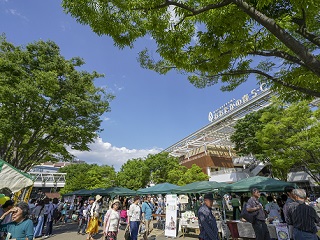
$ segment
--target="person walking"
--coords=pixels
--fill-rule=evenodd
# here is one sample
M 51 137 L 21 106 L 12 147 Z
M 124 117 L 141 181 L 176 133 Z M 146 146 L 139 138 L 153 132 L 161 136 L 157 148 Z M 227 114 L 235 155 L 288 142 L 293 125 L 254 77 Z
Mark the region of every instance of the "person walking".
M 314 208 L 306 204 L 305 203 L 306 197 L 306 193 L 304 189 L 293 189 L 292 193 L 295 200 L 289 207 L 287 213 L 287 223 L 293 226 L 293 240 L 318 240 L 317 234 L 317 229 L 316 225 L 320 226 L 320 219 L 317 213 Z
M 128 212 L 128 216 L 129 226 L 130 230 L 131 240 L 137 240 L 138 236 L 139 227 L 141 219 L 141 209 L 139 205 L 140 201 L 140 197 L 139 196 L 135 196 L 134 198 L 134 202 L 130 205 Z
M 252 196 L 248 201 L 246 207 L 247 211 L 253 213 L 254 211 L 257 215 L 255 221 L 253 221 L 252 226 L 254 230 L 255 234 L 257 240 L 270 240 L 270 236 L 265 220 L 266 216 L 262 205 L 259 201 L 260 193 L 258 189 L 254 187 L 251 191 Z
M 87 203 L 85 203 L 80 207 L 79 212 L 79 218 L 78 229 L 77 233 L 80 234 L 85 235 L 85 231 L 87 220 L 86 222 L 87 216 Z
M 93 235 L 98 233 L 98 229 L 99 211 L 99 201 L 100 201 L 102 197 L 100 195 L 96 195 L 95 200 L 93 203 L 94 198 L 90 198 L 89 201 L 90 203 L 91 201 L 92 205 L 90 209 L 90 217 L 86 231 L 88 235 L 87 238 L 87 240 L 93 240 Z
M 46 238 L 50 237 L 53 233 L 53 229 L 54 213 L 57 208 L 58 200 L 59 199 L 55 198 L 46 206 L 45 205 L 46 209 L 45 212 L 47 212 L 46 224 L 45 237 Z
M 120 223 L 120 202 L 117 198 L 116 200 L 114 200 L 111 206 L 111 209 L 108 210 L 105 215 L 103 225 L 103 231 L 105 238 L 105 240 L 117 240 L 118 231 Z
M 218 233 L 217 223 L 215 218 L 212 212 L 213 200 L 213 193 L 209 193 L 204 195 L 204 204 L 199 208 L 198 213 L 198 219 L 200 231 L 199 238 L 201 240 L 218 240 L 220 239 Z
M 148 236 L 152 230 L 153 230 L 151 225 L 152 217 L 152 213 L 154 209 L 154 205 L 151 202 L 151 197 L 149 194 L 143 203 L 142 204 L 142 208 L 141 206 L 142 212 L 142 221 L 145 225 L 145 231 L 143 236 L 144 240 L 147 240 L 148 238 Z
M 36 223 L 35 221 L 34 232 L 34 238 L 37 238 L 42 237 L 42 231 L 44 223 L 44 201 L 42 200 L 38 200 L 37 203 L 36 207 L 33 209 L 32 214 L 34 219 L 37 219 Z

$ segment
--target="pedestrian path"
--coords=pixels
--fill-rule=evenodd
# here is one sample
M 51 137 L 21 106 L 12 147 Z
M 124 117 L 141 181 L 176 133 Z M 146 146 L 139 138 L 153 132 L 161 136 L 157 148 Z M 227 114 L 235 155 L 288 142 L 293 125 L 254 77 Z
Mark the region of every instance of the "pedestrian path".
M 72 223 L 58 224 L 53 226 L 53 233 L 54 235 L 47 239 L 54 240 L 86 240 L 86 235 L 77 234 L 77 223 L 73 222 Z M 164 232 L 163 230 L 154 228 L 154 229 L 150 234 L 148 240 L 166 240 L 171 239 L 164 236 Z M 96 240 L 100 240 L 104 239 L 103 234 L 102 227 L 99 227 L 99 233 L 93 237 Z M 184 239 L 181 235 L 181 237 L 177 237 L 176 239 L 194 240 L 198 239 L 196 235 L 186 235 Z M 123 240 L 124 238 L 124 230 L 120 230 L 118 236 L 118 240 Z M 143 240 L 143 236 L 139 236 L 138 240 Z

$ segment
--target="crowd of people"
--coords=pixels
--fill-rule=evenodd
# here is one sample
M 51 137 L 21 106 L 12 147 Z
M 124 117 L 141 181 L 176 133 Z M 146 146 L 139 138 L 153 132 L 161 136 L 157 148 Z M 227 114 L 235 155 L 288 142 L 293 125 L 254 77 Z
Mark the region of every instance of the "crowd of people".
M 116 240 L 119 230 L 122 226 L 125 231 L 129 233 L 132 240 L 137 240 L 140 235 L 146 240 L 152 231 L 152 220 L 165 212 L 165 198 L 148 195 L 144 197 L 136 196 L 130 198 L 122 197 L 114 199 L 107 198 L 97 195 L 95 197 L 79 198 L 61 201 L 56 198 L 52 199 L 47 198 L 31 199 L 28 204 L 21 202 L 15 204 L 10 197 L 0 195 L 0 240 L 9 239 L 24 239 L 48 238 L 53 235 L 53 224 L 62 224 L 73 221 L 78 223 L 77 234 L 86 235 L 86 240 L 92 240 L 98 232 L 99 226 L 103 227 L 103 232 L 105 240 Z M 270 240 L 267 223 L 273 223 L 282 222 L 288 225 L 291 239 L 299 240 L 304 239 L 318 240 L 316 235 L 317 225 L 320 226 L 320 220 L 312 203 L 306 202 L 307 198 L 305 190 L 286 186 L 284 194 L 277 197 L 272 194 L 262 193 L 256 188 L 251 190 L 251 197 L 232 195 L 225 195 L 219 199 L 211 193 L 194 196 L 188 204 L 197 214 L 200 232 L 199 240 L 219 240 L 216 218 L 212 209 L 217 205 L 233 211 L 232 219 L 246 221 L 243 214 L 244 210 L 255 217 L 251 223 L 257 240 Z M 179 218 L 180 204 L 177 200 L 177 214 Z
M 270 240 L 270 234 L 266 223 L 287 223 L 290 239 L 299 240 L 318 240 L 317 232 L 318 232 L 317 226 L 320 227 L 320 219 L 315 209 L 320 207 L 320 197 L 315 201 L 319 204 L 315 206 L 311 201 L 307 201 L 306 191 L 303 189 L 296 189 L 290 186 L 285 188 L 285 194 L 278 198 L 275 198 L 271 195 L 262 194 L 256 187 L 251 190 L 251 197 L 238 198 L 237 196 L 233 195 L 233 200 L 224 198 L 226 204 L 233 206 L 233 217 L 235 220 L 241 205 L 241 198 L 243 202 L 241 214 L 239 214 L 239 219 L 243 221 L 248 221 L 251 223 L 257 240 Z M 214 205 L 214 198 L 212 194 L 206 194 L 204 197 L 204 203 L 200 208 L 198 212 L 198 216 L 200 231 L 199 240 L 219 240 L 219 238 L 216 219 L 212 213 L 212 209 Z

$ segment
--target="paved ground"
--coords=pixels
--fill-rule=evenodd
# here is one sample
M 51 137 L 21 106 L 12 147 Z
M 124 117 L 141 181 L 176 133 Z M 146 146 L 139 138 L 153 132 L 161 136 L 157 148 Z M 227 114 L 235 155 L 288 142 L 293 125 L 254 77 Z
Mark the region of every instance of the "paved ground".
M 62 224 L 54 225 L 53 231 L 54 235 L 48 239 L 52 240 L 84 240 L 86 239 L 86 235 L 78 235 L 77 232 L 77 223 L 65 223 L 67 224 Z M 164 236 L 164 231 L 159 229 L 154 228 L 149 237 L 149 240 L 162 240 L 171 239 Z M 176 238 L 176 239 L 195 240 L 197 239 L 197 235 L 193 234 L 187 234 L 184 239 L 182 236 Z M 98 240 L 103 239 L 102 229 L 100 226 L 99 231 L 99 233 L 93 238 Z M 124 238 L 124 230 L 120 230 L 119 234 L 118 235 L 118 240 L 123 240 Z M 144 240 L 141 236 L 137 239 L 140 240 Z

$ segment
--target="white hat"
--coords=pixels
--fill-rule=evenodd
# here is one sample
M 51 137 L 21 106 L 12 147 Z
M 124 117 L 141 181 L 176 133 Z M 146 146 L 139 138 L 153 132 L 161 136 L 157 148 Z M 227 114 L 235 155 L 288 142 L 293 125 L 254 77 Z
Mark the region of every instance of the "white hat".
M 119 203 L 120 205 L 120 201 L 117 199 L 116 199 L 112 202 L 111 207 L 116 203 Z
M 95 197 L 96 201 L 98 201 L 103 197 L 100 195 L 96 195 Z

